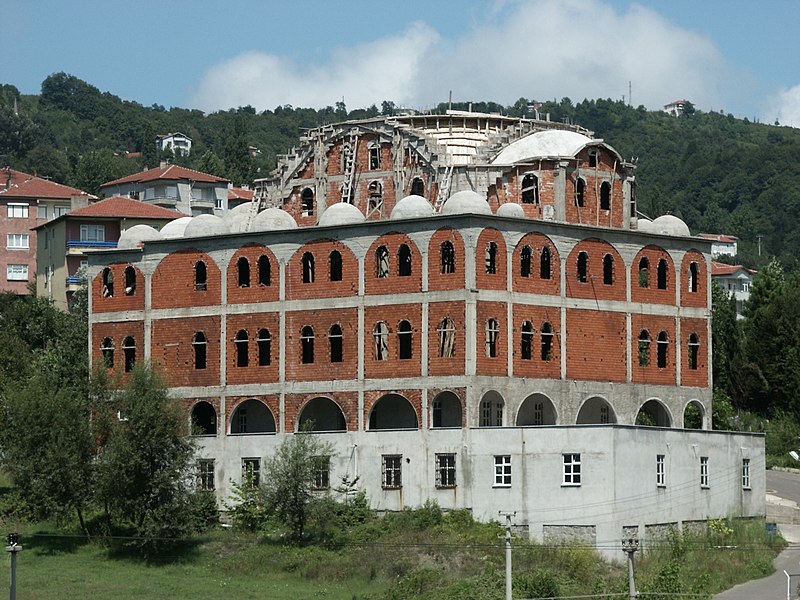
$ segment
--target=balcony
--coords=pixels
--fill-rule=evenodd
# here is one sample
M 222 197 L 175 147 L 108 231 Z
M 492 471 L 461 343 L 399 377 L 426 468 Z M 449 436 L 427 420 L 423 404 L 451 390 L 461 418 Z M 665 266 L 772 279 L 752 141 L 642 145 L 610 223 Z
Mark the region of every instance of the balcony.
M 66 292 L 73 292 L 77 291 L 87 283 L 85 277 L 73 276 L 68 276 L 66 279 Z
M 77 240 L 67 240 L 67 255 L 82 255 L 85 250 L 90 249 L 101 249 L 116 248 L 118 243 L 115 241 L 99 241 Z

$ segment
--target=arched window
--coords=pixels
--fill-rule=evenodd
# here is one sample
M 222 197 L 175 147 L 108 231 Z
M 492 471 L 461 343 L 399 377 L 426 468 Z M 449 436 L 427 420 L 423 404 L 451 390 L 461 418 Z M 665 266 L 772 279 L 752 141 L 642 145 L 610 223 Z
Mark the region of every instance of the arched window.
M 588 254 L 583 251 L 579 253 L 577 261 L 577 278 L 578 282 L 582 283 L 586 283 L 588 280 Z
M 602 182 L 600 189 L 600 210 L 610 210 L 611 204 L 611 186 L 609 182 Z
M 107 267 L 102 270 L 102 282 L 103 286 L 102 293 L 103 297 L 113 297 L 114 291 L 114 278 L 112 270 Z
M 520 255 L 520 277 L 530 277 L 531 273 L 531 264 L 532 252 L 531 247 L 526 245 L 522 249 Z
M 375 360 L 380 361 L 388 360 L 388 325 L 384 322 L 379 322 L 373 327 L 374 352 Z
M 575 205 L 578 207 L 584 207 L 585 186 L 585 182 L 582 178 L 578 178 L 575 183 Z
M 238 367 L 247 367 L 249 362 L 249 342 L 247 330 L 241 330 L 236 333 L 235 343 L 236 365 Z
M 410 248 L 405 244 L 401 244 L 398 250 L 398 276 L 411 276 L 412 272 L 412 264 Z
M 329 330 L 330 358 L 330 362 L 334 363 L 343 362 L 343 334 L 341 326 L 335 323 Z
M 668 346 L 669 340 L 666 332 L 663 331 L 659 333 L 657 340 L 657 368 L 667 368 Z
M 206 264 L 202 261 L 198 261 L 195 265 L 195 289 L 198 291 L 207 291 L 207 269 Z
M 646 257 L 642 257 L 639 263 L 638 272 L 639 288 L 649 288 L 649 262 Z
M 604 285 L 612 285 L 613 283 L 614 262 L 612 254 L 605 254 L 603 262 L 603 281 Z
M 698 370 L 698 361 L 700 344 L 698 335 L 695 332 L 689 335 L 688 348 L 688 366 L 690 370 Z
M 369 203 L 369 209 L 373 210 L 379 207 L 383 204 L 383 197 L 382 186 L 381 182 L 377 181 L 373 181 L 368 185 Z
M 657 289 L 667 289 L 668 264 L 666 260 L 662 258 L 659 260 L 657 268 Z
M 480 427 L 499 427 L 503 425 L 503 417 L 504 403 L 501 397 L 495 393 L 492 398 L 489 393 L 481 402 L 480 407 Z
M 521 328 L 521 347 L 520 351 L 522 360 L 532 360 L 532 351 L 534 331 L 532 323 L 529 321 L 523 321 Z
M 125 280 L 125 295 L 130 296 L 134 295 L 136 290 L 136 272 L 133 266 L 127 266 L 124 272 Z
M 497 258 L 497 244 L 492 241 L 487 244 L 485 256 L 485 269 L 487 274 L 496 274 L 497 270 L 497 266 L 496 262 Z
M 301 195 L 301 216 L 312 216 L 314 213 L 314 193 L 312 189 L 307 187 L 302 190 Z
M 380 146 L 377 142 L 373 142 L 368 146 L 369 154 L 369 170 L 378 170 L 380 167 Z
M 438 328 L 439 344 L 439 356 L 445 358 L 449 358 L 454 356 L 455 346 L 455 326 L 452 320 L 448 317 L 447 317 L 440 321 Z
M 542 326 L 541 331 L 541 354 L 540 356 L 542 361 L 549 361 L 552 359 L 553 351 L 553 327 L 549 322 L 545 322 Z
M 486 324 L 485 331 L 485 351 L 486 357 L 492 358 L 496 358 L 498 354 L 499 325 L 497 319 L 489 319 Z
M 551 252 L 548 246 L 544 246 L 541 253 L 540 266 L 540 279 L 551 279 Z
M 238 259 L 237 263 L 238 281 L 238 286 L 241 288 L 245 288 L 250 287 L 250 265 L 248 259 L 243 256 Z
M 100 349 L 103 361 L 105 368 L 110 369 L 114 368 L 114 349 L 115 351 L 113 340 L 107 337 L 101 341 Z
M 453 244 L 448 240 L 441 244 L 440 250 L 441 266 L 441 273 L 446 274 L 450 274 L 455 273 L 455 252 Z
M 399 358 L 404 360 L 412 358 L 413 348 L 413 334 L 412 327 L 409 321 L 403 319 L 398 326 L 398 336 Z
M 597 168 L 597 148 L 593 148 L 588 150 L 588 162 L 590 168 Z
M 307 252 L 302 255 L 302 279 L 303 283 L 314 283 L 315 279 L 315 272 L 314 257 L 312 253 Z
M 207 340 L 203 332 L 198 332 L 194 334 L 192 345 L 194 353 L 194 363 L 195 369 L 205 369 L 207 365 Z
M 329 259 L 329 267 L 330 281 L 342 281 L 342 258 L 341 254 L 337 250 L 333 250 L 330 254 Z
M 695 262 L 691 262 L 689 268 L 689 272 L 688 291 L 693 293 L 698 291 L 699 287 L 698 272 L 698 264 Z
M 413 195 L 424 196 L 425 188 L 423 180 L 418 177 L 416 177 L 412 180 L 411 185 L 410 194 Z
M 650 363 L 650 346 L 651 340 L 649 332 L 646 330 L 642 330 L 639 335 L 638 340 L 638 361 L 640 367 L 647 367 Z
M 124 357 L 124 372 L 131 372 L 136 362 L 136 345 L 133 337 L 129 336 L 124 339 L 122 346 Z
M 268 329 L 263 328 L 258 331 L 257 341 L 258 355 L 258 362 L 259 366 L 269 366 L 271 363 L 271 335 Z
M 271 265 L 269 257 L 265 255 L 261 255 L 258 260 L 257 264 L 258 270 L 258 282 L 259 286 L 271 286 Z
M 385 278 L 389 277 L 389 252 L 386 246 L 380 246 L 376 252 L 376 274 L 378 278 Z
M 314 333 L 313 328 L 309 326 L 304 326 L 301 331 L 301 359 L 303 364 L 310 364 L 314 363 Z
M 532 174 L 528 174 L 523 177 L 521 195 L 522 203 L 527 204 L 539 204 L 538 178 Z

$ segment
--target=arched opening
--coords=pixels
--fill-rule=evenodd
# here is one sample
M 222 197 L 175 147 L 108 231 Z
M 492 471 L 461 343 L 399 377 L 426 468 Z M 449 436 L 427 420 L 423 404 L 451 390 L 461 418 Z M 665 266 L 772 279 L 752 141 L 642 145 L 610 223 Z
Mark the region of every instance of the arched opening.
M 249 342 L 247 330 L 241 330 L 237 332 L 235 340 L 235 358 L 237 367 L 247 367 L 249 362 Z
M 454 356 L 455 346 L 455 324 L 449 317 L 445 317 L 439 324 L 437 331 L 439 338 L 439 357 L 444 358 L 450 358 Z
M 374 210 L 379 208 L 383 205 L 382 184 L 378 181 L 373 181 L 368 184 L 369 203 L 368 201 L 369 210 Z
M 616 415 L 608 402 L 604 399 L 600 397 L 592 397 L 585 401 L 580 410 L 576 422 L 578 424 L 607 424 L 616 423 Z
M 373 142 L 368 146 L 369 154 L 369 170 L 378 170 L 380 167 L 380 146 L 377 142 Z
M 527 204 L 539 204 L 538 183 L 538 178 L 532 174 L 528 174 L 523 177 L 521 195 L 522 203 Z
M 379 399 L 374 405 L 370 412 L 368 430 L 374 430 L 397 429 L 418 429 L 418 421 L 416 411 L 409 401 L 401 395 L 397 394 L 387 394 Z
M 649 288 L 649 263 L 648 258 L 644 257 L 640 259 L 638 269 L 638 282 L 640 288 Z
M 376 361 L 383 361 L 388 359 L 388 325 L 384 322 L 378 322 L 373 329 L 374 351 L 374 356 Z
M 603 281 L 604 285 L 612 285 L 614 276 L 614 260 L 612 254 L 605 254 L 603 261 Z
M 638 337 L 638 362 L 640 367 L 647 367 L 650 363 L 650 346 L 651 340 L 649 332 L 646 330 L 642 330 Z
M 248 259 L 243 256 L 238 259 L 237 263 L 238 281 L 238 287 L 243 288 L 250 287 L 250 265 Z
M 205 369 L 207 362 L 207 340 L 203 332 L 196 332 L 193 337 L 192 345 L 194 356 L 194 365 L 195 369 Z
M 696 400 L 692 400 L 685 406 L 683 418 L 684 423 L 683 427 L 686 429 L 704 429 L 705 410 L 702 404 Z
M 200 401 L 194 405 L 191 412 L 192 432 L 195 435 L 216 435 L 217 431 L 217 416 L 216 411 L 210 403 L 205 401 Z
M 448 428 L 462 427 L 462 405 L 460 400 L 457 395 L 449 391 L 445 391 L 438 394 L 434 399 L 431 406 L 432 428 Z
M 125 282 L 125 296 L 131 296 L 135 294 L 137 284 L 136 281 L 136 272 L 133 266 L 127 266 L 124 272 Z
M 115 351 L 113 340 L 107 337 L 102 340 L 100 347 L 103 363 L 106 369 L 112 369 L 114 366 L 114 349 Z
M 310 364 L 314 363 L 314 332 L 312 326 L 304 326 L 301 331 L 301 359 L 303 364 Z
M 441 274 L 450 274 L 455 273 L 455 250 L 453 244 L 448 240 L 441 243 L 440 250 Z
M 667 261 L 663 258 L 659 260 L 657 267 L 657 289 L 667 289 L 668 267 Z
M 551 400 L 544 394 L 536 393 L 527 397 L 523 402 L 518 411 L 516 421 L 516 426 L 530 426 L 555 425 L 557 421 L 557 416 L 555 408 Z
M 401 244 L 398 250 L 398 275 L 402 277 L 411 276 L 412 272 L 412 267 L 411 252 L 409 246 L 405 244 Z
M 337 324 L 333 324 L 329 331 L 330 359 L 331 363 L 343 362 L 343 334 L 341 326 Z
M 542 361 L 550 362 L 553 356 L 553 338 L 554 334 L 552 325 L 548 322 L 542 324 L 541 333 L 541 353 L 540 357 Z
M 389 252 L 386 246 L 380 246 L 376 251 L 376 276 L 379 278 L 385 278 L 389 277 Z
M 341 253 L 334 249 L 330 254 L 329 259 L 329 267 L 330 281 L 341 281 L 343 272 L 342 269 L 342 257 Z
M 498 341 L 500 329 L 498 321 L 492 318 L 486 322 L 485 331 L 485 355 L 489 358 L 496 358 L 498 355 Z
M 207 269 L 206 264 L 202 261 L 198 261 L 195 265 L 194 272 L 195 270 L 195 289 L 198 291 L 203 291 L 207 290 Z
M 671 417 L 666 407 L 659 400 L 651 399 L 644 403 L 640 408 L 637 414 L 636 421 L 636 425 L 659 427 L 671 427 Z
M 409 321 L 403 319 L 398 325 L 398 349 L 399 359 L 403 360 L 412 358 L 413 350 L 413 332 L 412 327 Z
M 600 210 L 610 210 L 611 200 L 611 185 L 607 182 L 602 182 L 600 189 Z
M 585 182 L 582 178 L 578 178 L 575 184 L 575 205 L 578 207 L 583 207 L 585 199 Z
M 299 431 L 309 431 L 319 432 L 346 431 L 346 423 L 344 415 L 339 406 L 331 399 L 324 397 L 316 397 L 307 403 L 303 408 L 299 416 L 298 421 Z
M 258 331 L 257 341 L 258 357 L 258 362 L 259 366 L 269 366 L 271 363 L 271 335 L 268 329 L 263 328 Z
M 531 266 L 532 251 L 531 247 L 526 245 L 522 249 L 520 255 L 520 277 L 530 277 L 532 271 Z
M 415 177 L 411 183 L 410 194 L 413 195 L 423 196 L 424 198 L 425 186 L 423 181 L 420 177 Z
M 698 370 L 698 361 L 700 345 L 699 338 L 696 333 L 691 333 L 689 337 L 688 346 L 688 368 L 691 370 Z
M 577 278 L 578 282 L 582 283 L 586 283 L 588 280 L 588 254 L 582 250 L 578 255 L 577 262 Z
M 314 193 L 312 189 L 307 187 L 302 190 L 301 195 L 301 216 L 312 216 L 314 213 Z
M 658 334 L 657 341 L 657 367 L 662 369 L 667 367 L 669 341 L 667 332 L 663 331 Z
M 548 280 L 551 279 L 551 252 L 548 246 L 544 246 L 541 253 L 540 266 L 540 278 Z
M 492 241 L 488 243 L 486 247 L 485 258 L 485 270 L 486 274 L 496 274 L 497 270 L 497 254 L 498 248 L 496 243 Z
M 480 427 L 499 427 L 503 425 L 504 409 L 504 401 L 502 396 L 496 391 L 490 391 L 485 393 L 480 403 L 479 422 Z
M 132 371 L 136 361 L 136 344 L 134 338 L 128 335 L 123 341 L 122 348 L 124 356 L 124 371 L 128 372 Z
M 268 407 L 261 401 L 254 399 L 249 399 L 238 405 L 231 418 L 230 429 L 231 434 L 276 433 L 276 424 L 272 413 Z
M 305 252 L 302 257 L 302 282 L 307 284 L 315 282 L 315 263 L 313 254 L 309 252 Z
M 698 291 L 699 284 L 698 283 L 698 266 L 696 262 L 691 262 L 689 268 L 689 272 L 688 291 L 693 293 Z
M 271 286 L 271 265 L 269 257 L 265 255 L 261 255 L 258 260 L 257 266 L 258 268 L 258 282 L 259 286 Z
M 114 291 L 114 278 L 112 270 L 107 267 L 102 270 L 102 282 L 103 286 L 102 293 L 103 297 L 113 297 Z
M 521 340 L 520 355 L 522 360 L 532 360 L 532 352 L 534 332 L 533 326 L 530 321 L 523 321 L 521 328 Z

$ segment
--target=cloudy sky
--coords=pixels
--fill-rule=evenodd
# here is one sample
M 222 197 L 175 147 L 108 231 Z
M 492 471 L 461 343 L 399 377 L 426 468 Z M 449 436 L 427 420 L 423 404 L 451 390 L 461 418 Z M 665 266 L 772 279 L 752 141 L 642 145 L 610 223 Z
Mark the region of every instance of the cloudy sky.
M 700 110 L 721 110 L 742 117 L 800 127 L 800 61 L 795 43 L 800 7 L 799 0 L 770 0 L 757 4 L 743 0 L 410 0 L 383 2 L 360 0 L 332 1 L 164 0 L 77 0 L 0 0 L 2 20 L 0 82 L 14 84 L 24 93 L 38 93 L 44 77 L 63 70 L 128 100 L 212 111 L 249 104 L 261 110 L 283 105 L 322 107 L 344 100 L 350 109 L 385 101 L 420 109 L 446 100 L 451 90 L 454 100 L 490 100 L 509 105 L 520 97 L 539 99 L 625 98 L 654 110 L 675 99 L 690 99 Z

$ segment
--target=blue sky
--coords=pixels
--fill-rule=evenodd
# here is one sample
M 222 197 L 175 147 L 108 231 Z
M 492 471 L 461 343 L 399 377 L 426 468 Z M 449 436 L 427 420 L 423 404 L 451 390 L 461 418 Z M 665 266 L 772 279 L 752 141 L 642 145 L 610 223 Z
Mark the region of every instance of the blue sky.
M 350 109 L 388 100 L 419 109 L 446 100 L 451 89 L 455 100 L 492 100 L 508 105 L 520 97 L 543 99 L 623 98 L 631 81 L 633 103 L 653 109 L 680 97 L 691 100 L 702 110 L 723 110 L 739 116 L 800 127 L 800 60 L 794 43 L 800 12 L 798 0 L 771 0 L 758 4 L 741 0 L 489 0 L 411 0 L 387 2 L 274 1 L 139 0 L 134 3 L 115 0 L 0 0 L 2 20 L 0 82 L 14 84 L 24 93 L 38 93 L 44 77 L 63 70 L 128 100 L 212 111 L 247 104 L 263 109 L 283 104 L 320 107 L 344 99 Z

